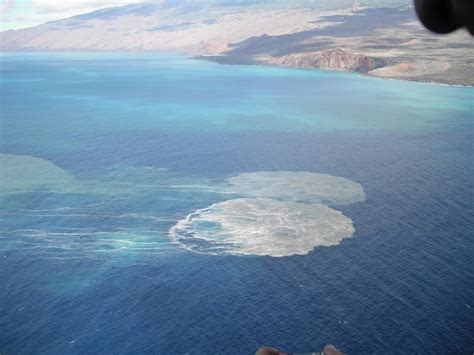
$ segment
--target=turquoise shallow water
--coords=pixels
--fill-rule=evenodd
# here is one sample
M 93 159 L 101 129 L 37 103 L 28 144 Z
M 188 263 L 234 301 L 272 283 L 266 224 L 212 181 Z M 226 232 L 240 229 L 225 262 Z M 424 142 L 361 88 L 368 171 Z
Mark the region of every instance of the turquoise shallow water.
M 474 227 L 473 88 L 372 79 L 350 74 L 242 66 L 227 66 L 168 55 L 140 54 L 54 53 L 1 54 L 0 231 L 0 276 L 4 286 L 0 292 L 0 353 L 251 353 L 263 343 L 289 351 L 312 351 L 332 342 L 348 353 L 469 353 L 474 352 L 472 231 Z

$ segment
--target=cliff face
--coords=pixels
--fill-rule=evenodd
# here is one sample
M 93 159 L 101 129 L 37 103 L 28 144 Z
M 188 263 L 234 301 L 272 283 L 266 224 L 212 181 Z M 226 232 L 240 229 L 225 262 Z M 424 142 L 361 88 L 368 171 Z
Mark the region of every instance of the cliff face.
M 317 68 L 329 70 L 337 70 L 358 72 L 363 73 L 367 73 L 375 69 L 385 66 L 385 63 L 382 59 L 361 54 L 357 54 L 346 51 L 339 48 L 312 53 L 294 54 L 280 57 L 266 58 L 263 61 L 273 64 L 299 68 Z
M 371 57 L 361 54 L 356 54 L 345 51 L 338 48 L 320 52 L 318 63 L 318 67 L 322 69 L 338 70 L 353 71 L 362 73 L 366 73 L 372 70 L 385 66 L 384 61 L 378 58 Z
M 205 58 L 228 64 L 266 64 L 296 68 L 314 68 L 357 72 L 374 76 L 407 80 L 430 81 L 454 84 L 474 85 L 474 55 L 472 38 L 466 31 L 459 31 L 448 36 L 435 36 L 426 31 L 418 22 L 414 10 L 409 6 L 386 7 L 386 3 L 359 9 L 344 5 L 353 0 L 314 1 L 314 6 L 305 6 L 311 1 L 267 0 L 238 1 L 218 0 L 214 1 L 175 0 L 149 2 L 105 9 L 20 30 L 0 32 L 0 50 L 65 51 L 151 51 L 183 54 Z M 289 6 L 291 2 L 299 6 Z

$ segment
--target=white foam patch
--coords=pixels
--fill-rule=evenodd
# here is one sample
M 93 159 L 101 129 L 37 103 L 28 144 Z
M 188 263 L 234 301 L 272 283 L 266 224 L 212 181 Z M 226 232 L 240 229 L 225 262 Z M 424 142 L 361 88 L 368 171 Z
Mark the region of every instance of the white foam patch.
M 257 197 L 270 198 L 288 201 L 315 203 L 333 206 L 357 202 L 365 200 L 365 195 L 363 187 L 358 183 L 345 178 L 322 174 L 309 172 L 300 172 L 280 171 L 278 172 L 261 172 L 245 173 L 228 179 L 229 186 L 224 189 L 225 192 L 236 194 L 247 197 Z
M 345 216 L 340 212 L 319 204 L 308 204 L 262 198 L 239 198 L 218 203 L 204 209 L 198 210 L 177 223 L 170 231 L 170 235 L 174 241 L 179 243 L 186 248 L 193 251 L 215 254 L 255 255 L 279 257 L 307 254 L 317 246 L 331 246 L 339 244 L 343 239 L 351 237 L 355 231 L 351 219 Z

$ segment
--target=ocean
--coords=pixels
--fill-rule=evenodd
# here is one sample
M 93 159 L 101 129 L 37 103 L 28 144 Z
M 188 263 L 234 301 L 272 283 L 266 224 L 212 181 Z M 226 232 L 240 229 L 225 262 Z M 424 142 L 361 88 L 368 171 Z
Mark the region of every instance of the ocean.
M 345 73 L 249 66 L 229 66 L 172 55 L 137 53 L 2 53 L 0 57 L 0 354 L 252 354 L 263 344 L 288 352 L 317 352 L 330 343 L 347 353 L 407 354 L 470 354 L 474 353 L 474 88 L 376 79 Z

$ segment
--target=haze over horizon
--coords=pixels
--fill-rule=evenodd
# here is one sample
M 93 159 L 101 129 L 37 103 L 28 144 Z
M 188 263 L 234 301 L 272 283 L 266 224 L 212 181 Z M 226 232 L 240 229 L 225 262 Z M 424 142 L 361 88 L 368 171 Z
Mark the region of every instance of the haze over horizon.
M 102 1 L 90 0 L 71 0 L 67 1 L 47 0 L 0 0 L 1 31 L 21 29 L 36 26 L 51 21 L 57 20 L 98 10 L 104 8 L 143 2 L 139 0 L 106 0 Z
M 411 4 L 411 0 L 392 0 L 388 1 L 372 0 L 359 1 L 349 0 L 341 0 L 337 1 L 321 0 L 314 1 L 308 0 L 292 0 L 288 1 L 278 0 L 190 0 L 157 0 L 153 1 L 131 0 L 106 0 L 102 1 L 92 0 L 70 0 L 66 2 L 57 0 L 0 0 L 1 31 L 15 30 L 27 28 L 43 24 L 47 22 L 59 20 L 111 7 L 117 7 L 132 4 L 146 3 L 163 4 L 169 3 L 174 4 L 191 3 L 195 3 L 235 5 L 245 5 L 261 3 L 280 3 L 289 6 L 306 6 L 327 8 L 328 7 L 339 7 L 350 6 L 354 3 L 359 3 L 362 5 L 373 6 L 377 4 L 385 6 Z

